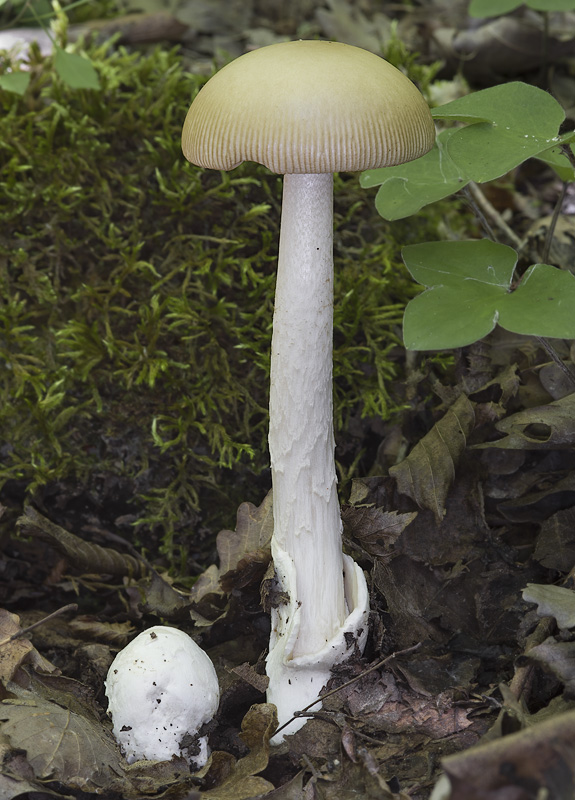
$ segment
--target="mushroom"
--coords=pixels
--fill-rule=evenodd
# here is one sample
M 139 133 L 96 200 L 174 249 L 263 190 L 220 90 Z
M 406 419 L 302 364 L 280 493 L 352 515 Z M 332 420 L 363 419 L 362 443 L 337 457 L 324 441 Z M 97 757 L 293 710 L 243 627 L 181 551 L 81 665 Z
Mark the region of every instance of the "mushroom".
M 174 755 L 183 757 L 197 769 L 205 765 L 209 754 L 206 735 L 198 735 L 202 726 L 211 720 L 217 711 L 219 700 L 219 684 L 214 667 L 209 657 L 186 633 L 172 627 L 156 626 L 142 632 L 117 654 L 108 672 L 105 684 L 109 704 L 108 712 L 112 718 L 114 734 L 129 764 L 139 760 L 170 760 Z
M 274 526 L 272 552 L 280 604 L 272 610 L 272 630 L 267 661 L 268 701 L 277 705 L 280 725 L 317 699 L 334 665 L 365 645 L 369 607 L 366 581 L 362 569 L 342 551 L 342 532 L 334 454 L 332 364 L 333 291 L 333 173 L 395 165 L 422 156 L 434 143 L 434 127 L 428 106 L 415 86 L 398 70 L 374 54 L 350 45 L 323 41 L 293 41 L 267 46 L 241 56 L 216 73 L 198 93 L 188 112 L 182 131 L 182 152 L 194 165 L 229 171 L 245 160 L 255 161 L 284 176 L 282 213 L 271 356 L 269 440 L 272 476 Z M 273 741 L 277 743 L 304 725 L 304 717 L 292 721 Z

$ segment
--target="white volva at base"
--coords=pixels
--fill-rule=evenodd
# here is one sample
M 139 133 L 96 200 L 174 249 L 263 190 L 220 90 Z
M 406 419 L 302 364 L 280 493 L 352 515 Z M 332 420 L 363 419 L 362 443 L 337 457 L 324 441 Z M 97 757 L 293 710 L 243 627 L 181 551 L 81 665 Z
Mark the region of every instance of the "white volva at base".
M 266 670 L 270 681 L 267 693 L 267 701 L 276 705 L 280 727 L 292 718 L 295 712 L 305 708 L 316 700 L 330 679 L 332 668 L 353 654 L 357 646 L 362 653 L 368 631 L 369 594 L 363 570 L 348 555 L 343 555 L 344 565 L 344 591 L 349 613 L 341 627 L 319 652 L 293 657 L 292 650 L 299 634 L 300 614 L 296 602 L 289 602 L 272 610 L 272 632 Z M 293 579 L 293 566 L 287 556 L 276 553 L 273 557 L 277 572 L 281 573 L 288 586 Z M 293 734 L 305 724 L 307 717 L 301 717 L 294 720 L 271 740 L 273 744 L 280 744 L 286 735 Z M 317 703 L 310 711 L 319 711 L 322 703 Z

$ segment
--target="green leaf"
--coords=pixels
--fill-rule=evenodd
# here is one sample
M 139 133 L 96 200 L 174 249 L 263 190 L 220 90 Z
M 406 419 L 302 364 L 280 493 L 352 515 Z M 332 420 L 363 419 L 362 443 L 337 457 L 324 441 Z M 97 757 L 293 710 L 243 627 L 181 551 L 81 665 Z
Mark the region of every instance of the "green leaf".
M 405 311 L 403 327 L 405 347 L 412 350 L 439 350 L 465 346 L 482 338 L 492 331 L 496 324 L 516 333 L 557 338 L 575 338 L 575 277 L 570 272 L 559 270 L 549 265 L 538 264 L 529 267 L 516 291 L 510 291 L 517 255 L 512 248 L 486 240 L 455 242 L 436 242 L 407 246 L 402 251 L 404 262 L 415 280 L 429 288 L 410 302 Z
M 570 272 L 545 264 L 537 264 L 530 267 L 525 273 L 517 290 L 507 296 L 507 301 L 501 312 L 499 324 L 506 329 L 516 333 L 554 338 L 575 339 L 575 276 Z
M 575 8 L 575 0 L 471 0 L 468 11 L 469 15 L 476 18 L 493 17 L 504 15 L 524 4 L 532 9 L 542 11 L 565 11 Z
M 471 0 L 468 10 L 469 16 L 477 18 L 500 16 L 507 13 L 522 5 L 523 0 Z
M 459 167 L 472 181 L 483 182 L 493 180 L 508 172 L 528 158 L 537 156 L 547 150 L 571 139 L 571 133 L 561 138 L 558 134 L 559 128 L 565 117 L 565 113 L 559 103 L 545 91 L 521 82 L 511 82 L 470 94 L 435 109 L 433 113 L 434 117 L 471 123 L 468 127 L 458 129 L 448 141 L 449 154 Z
M 359 177 L 362 188 L 380 187 L 374 202 L 378 211 L 385 219 L 394 220 L 410 216 L 429 204 L 455 193 L 466 186 L 469 181 L 486 182 L 500 177 L 530 157 L 538 157 L 551 165 L 563 180 L 573 179 L 573 170 L 566 156 L 560 152 L 559 145 L 574 141 L 574 132 L 557 135 L 565 116 L 563 109 L 551 95 L 537 88 L 521 82 L 513 82 L 476 92 L 434 109 L 432 113 L 435 118 L 468 123 L 466 127 L 446 129 L 440 133 L 432 150 L 417 160 L 397 166 L 366 171 Z
M 100 85 L 98 76 L 91 62 L 87 59 L 77 54 L 69 53 L 56 46 L 54 61 L 55 69 L 60 78 L 69 86 L 76 89 L 99 89 Z
M 438 350 L 464 346 L 484 337 L 493 329 L 497 320 L 497 301 L 509 288 L 518 255 L 512 248 L 485 240 L 478 241 L 425 243 L 403 247 L 402 254 L 405 264 L 414 279 L 430 289 L 408 303 L 404 317 L 403 329 L 405 346 L 412 350 Z
M 31 77 L 29 73 L 22 71 L 13 72 L 0 75 L 0 88 L 13 93 L 20 95 L 24 94 L 30 82 Z
M 460 289 L 462 282 L 471 281 L 508 290 L 517 260 L 517 254 L 513 248 L 493 242 L 487 239 L 480 240 L 436 242 L 409 245 L 403 248 L 402 253 L 403 259 L 411 275 L 417 282 L 429 287 L 449 286 Z
M 535 10 L 546 11 L 550 12 L 553 11 L 565 11 L 575 9 L 575 0 L 526 0 L 525 5 Z
M 382 217 L 389 220 L 394 220 L 410 216 L 418 211 L 423 207 L 458 191 L 466 186 L 469 180 L 452 160 L 447 152 L 447 142 L 456 131 L 452 129 L 441 132 L 438 136 L 432 150 L 417 160 L 396 166 L 366 171 L 360 176 L 360 185 L 365 188 L 380 186 L 375 202 L 377 210 Z
M 545 151 L 536 158 L 548 164 L 557 174 L 562 181 L 567 182 L 571 182 L 575 181 L 575 171 L 568 157 L 562 151 L 558 146 Z M 570 144 L 570 149 L 575 157 L 575 147 Z

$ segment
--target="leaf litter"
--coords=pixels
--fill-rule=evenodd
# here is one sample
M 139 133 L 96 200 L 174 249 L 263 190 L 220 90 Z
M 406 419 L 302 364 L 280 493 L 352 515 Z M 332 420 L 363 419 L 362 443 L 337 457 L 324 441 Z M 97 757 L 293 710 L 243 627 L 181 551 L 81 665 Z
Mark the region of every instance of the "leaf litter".
M 530 763 L 528 773 L 541 782 L 546 759 L 565 759 L 571 745 L 570 726 L 563 722 L 574 682 L 573 593 L 568 581 L 562 587 L 545 584 L 546 575 L 569 575 L 573 542 L 570 507 L 557 509 L 536 524 L 515 523 L 499 510 L 508 494 L 492 500 L 486 470 L 495 452 L 517 452 L 517 439 L 506 449 L 499 420 L 513 417 L 502 404 L 515 401 L 506 371 L 495 374 L 469 394 L 442 391 L 446 404 L 433 426 L 394 471 L 354 481 L 342 510 L 345 545 L 368 571 L 372 593 L 371 634 L 365 656 L 337 667 L 320 711 L 307 710 L 308 724 L 278 748 L 268 744 L 276 725 L 274 708 L 265 703 L 266 679 L 263 660 L 270 628 L 265 608 L 273 525 L 270 494 L 257 506 L 244 502 L 238 509 L 235 530 L 222 530 L 216 540 L 217 557 L 188 590 L 150 563 L 144 572 L 115 570 L 123 555 L 100 562 L 102 573 L 96 576 L 108 599 L 102 613 L 88 615 L 65 613 L 35 628 L 23 639 L 18 616 L 4 610 L 0 616 L 2 703 L 0 715 L 7 768 L 5 774 L 7 797 L 18 797 L 18 789 L 55 791 L 58 797 L 112 793 L 127 798 L 163 797 L 260 798 L 345 797 L 359 791 L 366 797 L 408 797 L 429 796 L 436 774 L 429 762 L 441 759 L 454 797 L 463 796 L 461 785 L 477 792 L 479 753 L 488 776 L 501 762 L 510 719 L 518 733 L 543 725 L 538 716 L 546 707 L 560 709 L 542 728 L 543 742 L 551 731 L 562 737 L 559 756 L 553 746 L 545 746 L 538 768 Z M 209 733 L 213 754 L 206 768 L 194 776 L 180 758 L 164 763 L 127 765 L 112 736 L 101 685 L 106 669 L 86 647 L 99 647 L 110 663 L 115 652 L 138 630 L 162 618 L 187 628 L 215 660 L 222 688 L 222 703 Z M 549 499 L 566 478 L 561 455 L 562 426 L 571 426 L 566 415 L 552 416 L 556 433 L 548 447 L 528 452 L 528 459 L 499 460 L 494 471 L 512 481 L 529 469 L 533 475 L 513 502 L 534 494 Z M 55 589 L 64 597 L 70 572 L 81 585 L 86 564 L 73 555 L 84 550 L 74 533 L 67 532 L 67 555 Z M 529 694 L 518 700 L 510 689 L 522 670 L 538 670 L 537 710 L 529 713 Z M 28 512 L 19 527 L 28 534 L 29 546 L 45 546 L 45 536 L 33 537 L 35 527 L 46 528 L 42 515 L 35 511 L 33 526 Z M 545 636 L 527 647 L 528 635 L 546 620 Z M 513 754 L 531 746 L 531 739 L 523 737 Z M 562 629 L 562 640 L 557 639 L 549 618 Z M 533 416 L 541 423 L 549 403 Z M 28 614 L 24 622 L 38 621 L 38 614 Z

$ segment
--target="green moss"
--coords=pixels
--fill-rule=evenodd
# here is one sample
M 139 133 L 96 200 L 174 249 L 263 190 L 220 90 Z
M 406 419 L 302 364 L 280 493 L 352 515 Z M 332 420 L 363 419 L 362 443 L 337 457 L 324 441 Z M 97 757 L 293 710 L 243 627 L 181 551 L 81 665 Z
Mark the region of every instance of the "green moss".
M 157 50 L 146 56 L 101 46 L 89 52 L 103 85 L 100 92 L 71 90 L 53 77 L 49 60 L 31 54 L 32 84 L 24 97 L 0 92 L 3 134 L 0 149 L 0 482 L 21 481 L 30 493 L 60 480 L 90 485 L 98 474 L 129 476 L 137 493 L 136 522 L 159 530 L 168 551 L 189 535 L 190 508 L 217 526 L 233 520 L 232 510 L 240 499 L 262 499 L 257 477 L 267 466 L 266 434 L 269 361 L 281 179 L 250 163 L 228 174 L 201 170 L 185 162 L 180 151 L 180 128 L 191 99 L 204 79 L 184 72 L 178 52 Z M 398 245 L 373 209 L 372 197 L 360 190 L 354 176 L 336 179 L 336 304 L 335 369 L 337 430 L 342 436 L 351 413 L 387 417 L 397 409 L 387 388 L 397 371 L 388 351 L 397 343 L 403 307 L 414 289 L 398 263 Z M 401 243 L 419 236 L 412 222 L 396 227 Z

